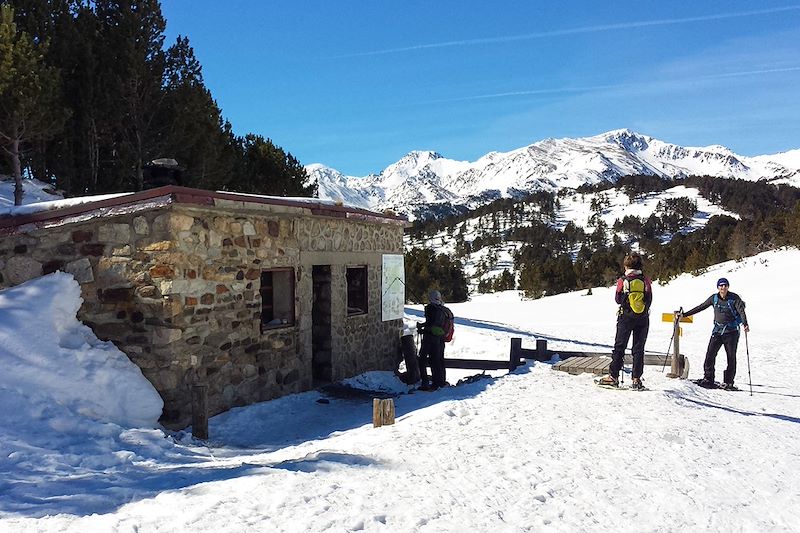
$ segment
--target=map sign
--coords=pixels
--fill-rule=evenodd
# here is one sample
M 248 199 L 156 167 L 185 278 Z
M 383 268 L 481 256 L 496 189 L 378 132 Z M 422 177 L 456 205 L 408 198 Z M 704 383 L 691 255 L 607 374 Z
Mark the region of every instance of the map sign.
M 404 256 L 384 254 L 382 258 L 382 321 L 396 320 L 403 318 L 405 298 L 405 289 Z

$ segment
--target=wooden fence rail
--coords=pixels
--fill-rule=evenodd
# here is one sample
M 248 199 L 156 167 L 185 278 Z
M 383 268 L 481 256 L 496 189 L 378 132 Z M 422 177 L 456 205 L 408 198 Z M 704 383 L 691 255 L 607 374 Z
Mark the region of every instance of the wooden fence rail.
M 554 355 L 558 355 L 562 363 L 568 359 L 574 359 L 571 364 L 566 367 L 560 364 L 554 367 L 558 369 L 575 368 L 582 363 L 589 363 L 591 358 L 593 365 L 598 370 L 603 366 L 601 362 L 610 360 L 611 350 L 600 352 L 556 350 L 548 349 L 546 339 L 536 339 L 536 349 L 522 348 L 522 338 L 510 338 L 511 346 L 508 360 L 457 359 L 453 358 L 444 358 L 445 368 L 485 370 L 500 370 L 505 369 L 511 371 L 520 366 L 527 360 L 533 360 L 543 362 L 550 361 Z M 666 365 L 672 365 L 672 356 L 659 355 L 651 353 L 645 355 L 644 365 L 664 365 L 666 356 Z M 631 354 L 626 354 L 624 360 L 625 364 L 632 365 L 632 358 Z

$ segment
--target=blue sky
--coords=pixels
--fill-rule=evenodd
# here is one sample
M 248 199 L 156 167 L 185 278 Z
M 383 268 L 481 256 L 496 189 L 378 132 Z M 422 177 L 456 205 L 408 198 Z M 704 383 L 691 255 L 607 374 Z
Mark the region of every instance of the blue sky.
M 800 3 L 769 1 L 570 2 L 496 1 L 252 1 L 165 0 L 162 6 L 170 45 L 177 34 L 187 35 L 203 68 L 206 84 L 238 134 L 253 132 L 269 137 L 305 164 L 322 163 L 352 176 L 378 172 L 412 150 L 434 150 L 449 158 L 472 161 L 491 151 L 508 151 L 548 137 L 588 136 L 624 127 L 673 143 L 690 146 L 722 144 L 743 155 L 756 155 L 800 148 Z

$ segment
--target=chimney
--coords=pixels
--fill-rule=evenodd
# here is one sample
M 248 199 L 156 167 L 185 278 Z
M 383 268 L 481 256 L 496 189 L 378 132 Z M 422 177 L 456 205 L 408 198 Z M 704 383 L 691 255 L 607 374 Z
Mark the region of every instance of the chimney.
M 168 185 L 181 185 L 183 168 L 179 166 L 175 159 L 167 158 L 159 158 L 151 161 L 150 163 L 143 166 L 143 186 L 145 190 Z

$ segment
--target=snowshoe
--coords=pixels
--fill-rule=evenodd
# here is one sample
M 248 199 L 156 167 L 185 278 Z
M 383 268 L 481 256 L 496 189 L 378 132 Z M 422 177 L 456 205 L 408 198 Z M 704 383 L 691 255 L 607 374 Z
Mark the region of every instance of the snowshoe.
M 630 388 L 632 390 L 636 391 L 640 391 L 647 390 L 645 386 L 643 385 L 642 380 L 641 378 L 632 378 L 632 382 Z
M 719 386 L 719 388 L 728 391 L 739 391 L 740 389 L 733 384 L 731 383 L 724 383 Z
M 610 388 L 615 389 L 619 388 L 619 381 L 611 375 L 607 375 L 595 380 L 595 383 L 599 386 L 605 388 Z
M 720 388 L 719 384 L 707 378 L 696 380 L 691 381 L 695 384 L 703 388 L 709 389 L 713 389 Z

